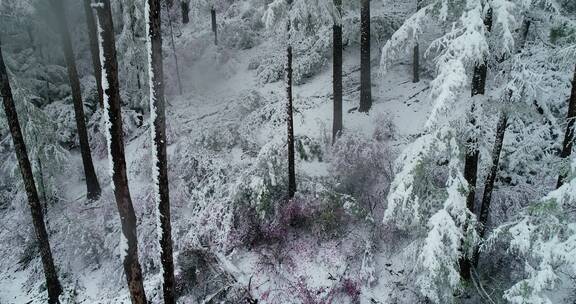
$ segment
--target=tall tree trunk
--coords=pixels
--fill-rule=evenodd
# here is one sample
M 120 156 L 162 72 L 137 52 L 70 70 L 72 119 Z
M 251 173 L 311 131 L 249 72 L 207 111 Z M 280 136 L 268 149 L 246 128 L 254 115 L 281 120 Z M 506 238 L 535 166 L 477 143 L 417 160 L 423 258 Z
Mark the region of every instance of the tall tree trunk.
M 420 59 L 419 44 L 418 42 L 414 45 L 413 52 L 413 83 L 418 83 L 420 80 Z
M 189 23 L 189 10 L 190 12 L 189 5 L 189 1 L 185 0 L 182 0 L 180 3 L 181 7 L 182 21 L 183 24 L 185 24 Z
M 211 9 L 211 22 L 212 30 L 214 34 L 214 44 L 217 45 L 218 45 L 217 24 L 217 20 L 216 11 L 214 7 L 214 5 Z
M 413 49 L 413 83 L 418 83 L 420 80 L 420 59 L 419 44 L 420 43 L 416 42 Z M 418 12 L 421 8 L 421 0 L 416 0 L 416 11 Z
M 91 0 L 84 0 L 84 7 L 86 18 L 89 41 L 94 73 L 96 79 L 98 98 L 98 103 L 101 109 L 103 109 L 103 101 L 104 99 L 103 95 L 101 71 L 101 66 L 99 54 L 98 40 L 96 28 L 96 24 L 95 20 L 91 6 Z
M 288 156 L 288 196 L 290 199 L 294 197 L 296 190 L 295 165 L 294 131 L 293 116 L 293 94 L 292 90 L 293 78 L 293 70 L 292 66 L 293 52 L 291 41 L 291 22 L 289 19 L 287 22 L 287 44 L 288 42 L 287 51 L 286 78 L 287 100 L 287 134 Z M 290 10 L 292 5 L 292 0 L 287 0 Z
M 575 129 L 576 113 L 576 64 L 573 77 L 571 95 L 569 101 L 568 111 L 567 118 L 567 123 L 564 141 L 563 142 L 563 147 L 560 156 L 562 159 L 566 159 L 570 157 L 572 150 L 574 138 Z M 557 188 L 560 188 L 564 183 L 567 176 L 567 172 L 561 172 L 559 176 L 557 184 Z
M 161 261 L 163 269 L 163 285 L 164 303 L 169 304 L 175 304 L 175 298 L 174 291 L 175 286 L 172 239 L 171 234 L 170 208 L 166 142 L 166 127 L 162 48 L 161 19 L 161 11 L 160 0 L 147 0 L 148 10 L 147 8 L 148 39 L 149 65 L 151 69 L 149 72 L 150 81 L 150 112 L 152 129 L 153 149 L 153 174 L 156 194 L 155 197 L 160 226 L 158 231 L 160 231 L 159 240 L 161 252 Z
M 24 140 L 19 123 L 6 68 L 3 57 L 0 42 L 0 91 L 7 120 L 13 141 L 29 204 L 33 224 L 44 271 L 48 296 L 48 303 L 53 304 L 59 303 L 58 299 L 62 292 L 62 288 L 59 282 L 50 247 L 49 240 L 44 221 L 42 206 L 39 199 L 33 176 L 32 170 Z
M 361 13 L 361 66 L 360 101 L 359 112 L 369 112 L 372 106 L 371 79 L 371 52 L 370 45 L 371 47 L 370 36 L 371 33 L 370 28 L 370 19 L 371 15 L 370 10 L 370 0 L 362 0 Z
M 469 190 L 466 201 L 467 207 L 471 213 L 474 213 L 475 205 L 475 200 L 479 151 L 477 145 L 477 138 L 473 137 L 467 138 L 467 144 L 468 146 L 465 157 L 465 161 L 464 176 L 469 185 Z M 472 83 L 471 96 L 482 95 L 485 93 L 485 88 L 487 73 L 487 66 L 485 62 L 477 64 L 474 68 L 474 73 L 472 79 Z M 472 265 L 472 261 L 467 257 L 463 257 L 460 262 L 460 274 L 463 279 L 468 280 L 470 279 L 470 272 Z M 490 7 L 484 19 L 484 23 L 488 32 L 490 32 L 492 27 L 492 10 Z M 472 128 L 476 128 L 476 120 L 474 116 L 475 104 L 472 104 L 469 122 Z
M 487 178 L 486 178 L 482 202 L 479 219 L 479 224 L 478 233 L 481 240 L 485 237 L 486 227 L 488 221 L 492 195 L 499 165 L 500 157 L 507 127 L 508 119 L 506 112 L 501 112 L 500 117 L 497 124 L 495 141 L 492 153 L 492 163 Z M 478 265 L 479 253 L 479 249 L 478 246 L 475 250 L 473 258 L 474 265 Z
M 87 188 L 87 195 L 88 199 L 98 199 L 101 193 L 101 189 L 96 175 L 92 159 L 86 126 L 83 102 L 82 99 L 80 83 L 76 67 L 74 55 L 70 38 L 66 17 L 66 13 L 61 0 L 52 0 L 57 17 L 58 26 L 62 41 L 62 46 L 67 66 L 68 75 L 71 88 L 78 134 L 83 165 Z
M 343 90 L 342 67 L 343 59 L 342 52 L 343 48 L 342 37 L 342 24 L 341 20 L 342 8 L 342 0 L 334 0 L 334 4 L 336 8 L 339 19 L 334 22 L 333 27 L 333 143 L 343 130 L 342 104 L 343 96 Z
M 44 180 L 43 168 L 42 163 L 40 157 L 37 157 L 38 173 L 38 181 L 41 195 L 41 199 L 44 204 L 44 214 L 46 214 L 47 210 L 48 201 Z
M 166 11 L 168 16 L 168 21 L 170 30 L 171 44 L 172 51 L 175 63 L 176 73 L 178 85 L 179 94 L 182 95 L 183 92 L 182 87 L 182 83 L 180 74 L 179 67 L 178 59 L 175 46 L 174 37 L 172 18 L 170 11 L 167 7 Z
M 116 54 L 112 16 L 110 4 L 110 0 L 98 0 L 99 4 L 96 8 L 100 30 L 100 40 L 102 53 L 103 81 L 105 85 L 105 112 L 107 123 L 109 159 L 110 160 L 114 193 L 120 217 L 122 229 L 122 241 L 126 247 L 123 259 L 123 264 L 132 303 L 137 304 L 147 304 L 141 268 L 138 260 L 137 231 L 137 221 L 129 191 L 124 148 L 118 73 L 118 64 Z

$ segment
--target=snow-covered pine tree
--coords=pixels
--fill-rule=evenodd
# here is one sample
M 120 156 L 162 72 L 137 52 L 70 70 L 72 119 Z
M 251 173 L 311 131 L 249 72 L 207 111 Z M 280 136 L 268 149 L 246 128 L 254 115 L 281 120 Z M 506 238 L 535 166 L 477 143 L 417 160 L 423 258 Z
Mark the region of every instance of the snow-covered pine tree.
M 161 5 L 160 0 L 147 0 L 146 14 L 149 69 L 148 69 L 150 93 L 150 116 L 151 124 L 153 178 L 155 191 L 154 199 L 156 204 L 157 218 L 157 226 L 161 261 L 162 267 L 164 304 L 175 304 L 175 284 L 172 240 L 168 172 L 166 141 L 166 124 L 162 48 L 161 15 Z
M 119 32 L 116 43 L 118 52 L 119 74 L 121 89 L 121 98 L 122 104 L 141 113 L 145 113 L 148 108 L 147 68 L 147 58 L 145 41 L 146 33 L 145 29 L 144 6 L 141 1 L 137 0 L 112 1 L 114 21 L 118 20 L 116 32 Z
M 101 193 L 101 189 L 98 180 L 93 163 L 86 125 L 86 121 L 79 76 L 77 70 L 71 41 L 68 27 L 65 9 L 61 0 L 51 0 L 58 25 L 58 29 L 60 33 L 63 52 L 65 57 L 72 94 L 76 124 L 80 147 L 87 189 L 87 198 L 91 200 L 99 199 Z
M 456 141 L 450 131 L 442 131 L 438 134 L 445 144 L 436 147 L 444 150 L 449 160 L 448 168 L 448 176 L 445 189 L 447 196 L 442 208 L 432 215 L 428 221 L 429 231 L 425 239 L 423 247 L 418 257 L 418 273 L 416 283 L 419 287 L 422 294 L 434 303 L 453 303 L 456 292 L 461 288 L 461 280 L 459 262 L 467 255 L 467 251 L 472 249 L 471 245 L 476 237 L 473 223 L 475 216 L 467 208 L 465 204 L 465 197 L 469 188 L 461 170 L 460 150 Z
M 59 298 L 62 293 L 62 287 L 59 281 L 53 258 L 48 235 L 44 221 L 44 216 L 34 179 L 32 171 L 32 167 L 28 158 L 27 150 L 18 119 L 15 105 L 2 52 L 0 40 L 0 94 L 2 98 L 5 112 L 23 180 L 27 196 L 37 240 L 45 277 L 49 304 L 55 304 L 59 303 Z
M 488 244 L 492 244 L 499 240 L 505 241 L 508 245 L 508 251 L 516 255 L 524 264 L 525 276 L 504 292 L 504 299 L 513 304 L 551 303 L 556 303 L 555 299 L 561 301 L 566 296 L 560 290 L 575 290 L 574 280 L 566 279 L 576 276 L 576 257 L 574 253 L 576 249 L 576 219 L 573 212 L 576 202 L 576 175 L 572 172 L 564 185 L 550 193 L 542 199 L 529 205 L 516 218 L 494 230 Z M 572 158 L 572 168 L 576 168 L 576 161 Z
M 121 240 L 122 259 L 132 303 L 137 304 L 147 304 L 143 281 L 143 277 L 138 255 L 137 221 L 133 206 L 128 184 L 123 134 L 119 84 L 114 31 L 111 8 L 109 0 L 96 0 L 93 5 L 97 12 L 103 87 L 105 95 L 104 103 L 105 107 L 104 115 L 106 122 L 106 135 L 108 143 L 110 173 L 112 178 L 112 186 L 117 205 L 122 227 Z
M 468 189 L 467 183 L 461 171 L 462 160 L 461 149 L 455 137 L 457 131 L 448 123 L 435 131 L 422 136 L 409 145 L 399 157 L 396 162 L 397 173 L 393 181 L 387 200 L 388 206 L 384 216 L 384 221 L 412 234 L 416 238 L 416 242 L 423 242 L 422 250 L 416 253 L 418 257 L 414 272 L 419 292 L 422 296 L 435 303 L 452 303 L 456 292 L 462 288 L 459 267 L 461 259 L 470 255 L 476 242 L 475 215 L 466 208 L 465 199 Z M 436 180 L 446 180 L 444 184 L 435 183 Z

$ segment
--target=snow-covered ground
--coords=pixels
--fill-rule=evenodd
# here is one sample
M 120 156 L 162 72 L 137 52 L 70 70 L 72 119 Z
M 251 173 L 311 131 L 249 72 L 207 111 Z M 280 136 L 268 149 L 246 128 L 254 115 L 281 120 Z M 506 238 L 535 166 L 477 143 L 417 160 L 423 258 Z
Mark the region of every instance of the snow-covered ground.
M 289 233 L 283 243 L 217 253 L 221 266 L 262 303 L 321 303 L 350 303 L 358 300 L 362 303 L 408 303 L 396 297 L 402 294 L 409 298 L 410 288 L 402 275 L 411 271 L 410 262 L 414 258 L 401 256 L 402 248 L 411 244 L 380 244 L 369 258 L 361 249 L 371 245 L 363 236 L 367 227 L 349 228 L 339 238 L 322 240 L 308 234 Z M 258 107 L 274 104 L 282 111 L 285 86 L 282 81 L 265 84 L 259 83 L 255 70 L 248 69 L 251 59 L 275 46 L 269 41 L 248 50 L 235 50 L 211 46 L 205 30 L 197 34 L 194 25 L 183 29 L 176 42 L 180 59 L 179 67 L 184 91 L 182 95 L 174 94 L 176 90 L 173 84 L 168 100 L 169 160 L 182 159 L 182 155 L 211 140 L 219 142 L 227 133 L 217 129 L 241 126 L 248 113 L 241 113 L 239 104 L 247 95 L 257 96 Z M 48 211 L 48 218 L 57 223 L 70 222 L 67 228 L 49 229 L 54 232 L 52 245 L 57 264 L 69 271 L 70 276 L 62 280 L 75 303 L 128 303 L 128 298 L 119 258 L 116 254 L 104 257 L 96 263 L 97 267 L 79 269 L 83 265 L 76 260 L 61 260 L 64 254 L 58 245 L 80 235 L 69 231 L 79 223 L 94 230 L 95 238 L 102 237 L 98 246 L 117 252 L 114 234 L 118 232 L 118 221 L 107 174 L 108 163 L 105 157 L 95 157 L 97 171 L 103 188 L 103 198 L 96 202 L 88 203 L 83 199 L 84 185 L 79 177 L 82 170 L 80 156 L 74 153 L 67 175 L 56 177 L 63 186 L 61 204 Z M 368 115 L 354 110 L 359 104 L 359 50 L 355 47 L 346 49 L 344 56 L 344 131 L 372 137 L 379 124 L 392 120 L 398 135 L 389 143 L 396 152 L 421 132 L 431 109 L 427 78 L 414 85 L 411 80 L 411 65 L 395 65 L 386 75 L 380 75 L 377 61 L 380 45 L 373 45 L 373 108 Z M 328 62 L 317 75 L 294 87 L 295 134 L 321 141 L 331 135 L 332 113 L 332 70 Z M 152 203 L 149 196 L 151 185 L 149 163 L 149 129 L 146 123 L 125 139 L 131 192 L 139 220 L 139 237 L 154 241 L 152 221 L 145 219 Z M 42 303 L 44 295 L 38 258 L 32 261 L 32 266 L 23 270 L 16 266 L 15 256 L 5 257 L 2 265 L 13 265 L 0 270 L 0 303 Z M 172 197 L 176 257 L 189 243 L 199 221 L 187 221 L 194 213 L 196 202 L 186 201 L 187 197 Z M 233 180 L 256 161 L 255 152 L 238 144 L 213 152 L 214 162 L 223 163 L 232 188 Z M 140 241 L 140 256 L 146 273 L 145 284 L 149 296 L 155 304 L 158 300 L 160 279 L 154 260 L 154 242 Z M 273 140 L 284 140 L 286 130 L 283 123 L 269 122 L 258 129 L 242 128 L 242 132 L 251 132 L 257 147 L 261 147 Z M 326 161 L 297 161 L 297 175 L 309 178 L 328 177 L 330 164 Z M 171 164 L 172 195 L 179 194 L 183 183 Z M 174 70 L 170 49 L 165 47 L 165 59 L 172 81 Z M 365 284 L 349 279 L 351 272 L 373 283 Z M 182 297 L 182 303 L 192 303 L 188 297 Z M 8 238 L 8 233 L 3 232 L 2 239 Z M 201 155 L 205 147 L 195 151 Z

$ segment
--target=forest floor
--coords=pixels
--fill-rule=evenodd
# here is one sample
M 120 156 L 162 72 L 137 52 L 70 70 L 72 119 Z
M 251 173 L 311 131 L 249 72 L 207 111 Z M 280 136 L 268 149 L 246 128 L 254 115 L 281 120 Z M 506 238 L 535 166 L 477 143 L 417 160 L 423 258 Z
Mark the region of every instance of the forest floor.
M 254 90 L 266 101 L 281 102 L 285 92 L 285 85 L 282 81 L 268 84 L 259 84 L 254 70 L 249 70 L 248 65 L 254 54 L 264 53 L 269 45 L 265 43 L 248 50 L 226 50 L 212 46 L 204 48 L 201 59 L 187 62 L 184 55 L 179 64 L 184 90 L 183 94 L 171 94 L 167 97 L 169 133 L 169 159 L 176 158 L 182 147 L 194 145 L 194 139 L 206 129 L 238 124 L 244 117 L 233 111 L 239 99 Z M 264 303 L 280 303 L 296 295 L 289 294 L 270 296 L 274 289 L 287 285 L 285 292 L 296 289 L 302 284 L 319 293 L 326 293 L 340 283 L 350 266 L 351 252 L 347 251 L 346 244 L 363 241 L 359 231 L 350 231 L 338 240 L 320 241 L 307 235 L 294 235 L 282 249 L 296 264 L 287 271 L 273 275 L 261 271 L 263 250 L 236 250 L 218 255 L 227 271 L 231 272 L 240 283 L 252 287 L 250 292 Z M 411 80 L 411 66 L 399 64 L 383 76 L 378 74 L 378 60 L 373 60 L 373 107 L 368 115 L 354 110 L 359 104 L 359 53 L 357 49 L 348 49 L 344 55 L 344 125 L 346 132 L 358 132 L 371 136 L 382 117 L 392 119 L 398 134 L 393 143 L 397 151 L 421 132 L 430 111 L 428 78 L 414 84 Z M 330 64 L 326 64 L 321 73 L 294 87 L 295 133 L 320 140 L 331 134 L 332 116 L 332 72 Z M 393 291 L 409 289 L 403 281 L 403 274 L 412 270 L 397 248 L 385 248 L 374 254 L 372 266 L 377 277 L 370 288 L 361 287 L 359 303 L 406 303 Z M 89 269 L 73 279 L 78 294 L 74 300 L 78 303 L 124 303 L 128 301 L 118 260 L 101 262 L 109 265 L 94 269 Z M 74 217 L 74 212 L 96 208 L 113 202 L 108 176 L 108 161 L 104 158 L 96 158 L 97 171 L 104 189 L 103 199 L 95 205 L 81 204 L 84 188 L 83 180 L 70 178 L 80 176 L 81 166 L 79 155 L 75 154 L 72 164 L 76 172 L 69 176 L 57 177 L 66 182 L 62 200 L 69 203 L 50 212 L 56 223 L 64 216 Z M 35 261 L 33 267 L 22 269 L 16 266 L 0 270 L 0 303 L 41 303 L 41 277 L 31 274 L 38 271 L 39 262 Z M 128 167 L 141 166 L 146 151 L 141 151 L 148 139 L 147 128 L 142 127 L 126 142 Z M 131 170 L 130 186 L 136 208 L 150 203 L 150 197 L 142 197 L 150 185 L 149 174 L 144 170 Z M 242 147 L 236 146 L 220 151 L 216 157 L 241 170 L 255 159 L 250 151 L 244 151 Z M 298 162 L 297 167 L 298 174 L 320 177 L 328 174 L 328 164 L 324 162 Z M 285 136 L 285 126 L 280 124 L 269 128 L 253 129 L 254 137 L 264 145 L 269 138 Z M 190 45 L 193 39 L 206 39 L 206 34 L 196 35 L 185 28 L 176 45 Z M 146 277 L 146 287 L 156 291 L 148 297 L 155 298 L 160 277 L 156 274 Z M 225 54 L 228 60 L 213 71 L 214 53 Z M 186 214 L 174 214 L 175 226 L 189 227 L 181 222 L 186 220 Z M 117 217 L 110 216 L 105 220 L 117 221 Z M 178 205 L 173 210 L 179 211 L 183 207 Z M 59 251 L 58 246 L 53 244 L 55 253 Z M 166 61 L 170 64 L 171 57 L 167 56 Z M 139 231 L 140 236 L 149 231 Z M 378 48 L 374 48 L 374 54 L 378 54 Z M 10 257 L 15 266 L 17 261 Z M 117 244 L 104 244 L 111 247 Z M 182 303 L 188 303 L 185 297 Z M 37 282 L 31 285 L 30 280 Z

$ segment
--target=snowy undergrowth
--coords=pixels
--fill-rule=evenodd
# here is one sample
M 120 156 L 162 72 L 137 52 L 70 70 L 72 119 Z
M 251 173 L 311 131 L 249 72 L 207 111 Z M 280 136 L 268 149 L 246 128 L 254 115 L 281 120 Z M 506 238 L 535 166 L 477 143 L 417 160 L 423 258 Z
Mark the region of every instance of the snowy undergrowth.
M 189 26 L 176 40 L 181 64 L 184 87 L 189 88 L 182 96 L 168 95 L 168 148 L 175 258 L 182 302 L 195 297 L 205 299 L 223 286 L 209 284 L 222 272 L 226 283 L 234 286 L 228 296 L 248 294 L 262 303 L 326 303 L 385 302 L 391 299 L 385 290 L 396 290 L 407 283 L 410 265 L 394 256 L 408 256 L 396 231 L 379 223 L 385 207 L 378 198 L 387 194 L 393 173 L 391 165 L 398 151 L 422 128 L 429 106 L 426 100 L 426 83 L 413 84 L 408 81 L 407 67 L 397 67 L 374 82 L 374 108 L 369 116 L 355 112 L 344 114 L 345 134 L 333 147 L 330 142 L 331 106 L 330 90 L 331 68 L 326 63 L 326 45 L 318 49 L 321 56 L 311 55 L 311 62 L 294 60 L 302 66 L 302 84 L 295 87 L 295 128 L 297 140 L 297 169 L 298 193 L 293 201 L 285 200 L 284 87 L 281 83 L 259 84 L 259 73 L 248 68 L 256 54 L 265 52 L 272 46 L 266 41 L 249 51 L 242 50 L 245 40 L 226 40 L 226 29 L 222 30 L 225 47 L 215 48 L 204 42 L 210 40 L 205 28 L 198 32 Z M 120 303 L 128 298 L 120 261 L 121 250 L 119 218 L 110 186 L 104 187 L 102 199 L 91 203 L 84 202 L 79 154 L 73 153 L 72 170 L 57 178 L 64 186 L 53 205 L 48 206 L 48 224 L 51 239 L 60 240 L 53 245 L 55 259 L 69 298 L 88 303 L 99 301 Z M 147 120 L 135 111 L 123 111 L 129 181 L 138 223 L 140 259 L 145 276 L 145 287 L 152 301 L 158 301 L 160 293 L 160 264 L 153 252 L 157 252 L 150 161 L 150 140 Z M 1 211 L 5 229 L 1 240 L 10 240 L 11 248 L 22 248 L 18 254 L 4 252 L 2 282 L 28 276 L 26 295 L 0 294 L 1 299 L 15 297 L 41 304 L 43 295 L 40 261 L 34 258 L 31 229 L 21 229 L 16 239 L 11 232 L 20 227 L 30 227 L 23 193 L 19 192 L 12 201 L 20 207 Z M 358 105 L 359 55 L 354 44 L 344 52 L 345 88 L 344 107 L 346 111 Z M 101 118 L 95 113 L 89 125 L 95 164 L 102 185 L 109 185 L 107 154 Z M 209 261 L 195 280 L 207 289 L 186 286 L 198 266 L 189 260 Z M 167 58 L 168 83 L 174 83 L 174 64 Z M 28 260 L 26 266 L 12 267 L 24 258 Z M 408 114 L 416 118 L 412 121 L 405 121 Z M 204 81 L 212 84 L 202 87 Z

